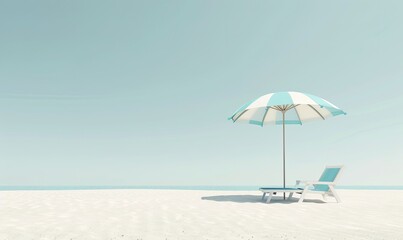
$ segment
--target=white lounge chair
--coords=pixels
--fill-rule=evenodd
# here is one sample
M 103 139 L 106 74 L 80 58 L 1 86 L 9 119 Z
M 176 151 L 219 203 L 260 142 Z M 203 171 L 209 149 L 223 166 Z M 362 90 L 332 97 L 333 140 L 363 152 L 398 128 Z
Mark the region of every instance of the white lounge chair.
M 326 166 L 326 167 L 319 180 L 317 181 L 306 181 L 296 180 L 296 188 L 300 188 L 302 183 L 305 185 L 302 190 L 300 200 L 299 198 L 299 203 L 303 202 L 307 194 L 313 193 L 322 195 L 325 201 L 327 196 L 331 196 L 335 198 L 338 203 L 342 202 L 340 198 L 334 188 L 337 180 L 344 166 Z M 291 191 L 289 198 L 291 198 L 293 193 Z

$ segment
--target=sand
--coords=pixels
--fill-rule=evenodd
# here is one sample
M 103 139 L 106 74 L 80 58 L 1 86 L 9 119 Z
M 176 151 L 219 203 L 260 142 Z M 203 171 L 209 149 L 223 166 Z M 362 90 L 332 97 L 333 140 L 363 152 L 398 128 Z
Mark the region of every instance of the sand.
M 343 202 L 337 205 L 332 198 L 326 203 L 321 200 L 319 195 L 307 196 L 310 200 L 301 204 L 296 203 L 297 198 L 286 202 L 275 199 L 269 204 L 261 203 L 259 191 L 203 191 L 181 190 L 67 190 L 63 191 L 0 191 L 0 240 L 59 239 L 144 239 L 243 239 L 356 239 L 403 239 L 403 190 L 338 190 Z

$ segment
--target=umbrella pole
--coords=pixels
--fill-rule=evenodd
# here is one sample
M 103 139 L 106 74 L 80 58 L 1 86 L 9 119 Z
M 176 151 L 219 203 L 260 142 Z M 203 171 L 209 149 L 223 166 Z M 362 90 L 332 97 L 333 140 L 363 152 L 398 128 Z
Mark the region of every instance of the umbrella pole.
M 283 188 L 285 188 L 285 111 L 282 112 L 283 118 Z M 285 192 L 283 192 L 283 198 L 285 201 Z

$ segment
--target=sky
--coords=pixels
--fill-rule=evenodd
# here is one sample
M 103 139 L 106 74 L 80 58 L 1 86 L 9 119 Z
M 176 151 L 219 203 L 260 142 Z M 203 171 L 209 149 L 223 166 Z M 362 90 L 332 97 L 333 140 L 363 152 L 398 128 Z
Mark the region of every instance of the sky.
M 403 110 L 403 79 L 403 2 L 398 0 L 284 1 L 183 0 L 119 1 L 92 0 L 84 1 L 20 0 L 10 1 L 0 0 L 0 186 L 78 185 L 282 185 L 282 130 L 280 126 L 264 126 L 234 124 L 227 119 L 241 105 L 264 94 L 281 91 L 298 91 L 320 96 L 346 111 L 347 115 L 286 128 L 287 184 L 293 184 L 296 179 L 317 179 L 326 165 L 344 165 L 345 169 L 340 179 L 340 185 L 403 185 Z

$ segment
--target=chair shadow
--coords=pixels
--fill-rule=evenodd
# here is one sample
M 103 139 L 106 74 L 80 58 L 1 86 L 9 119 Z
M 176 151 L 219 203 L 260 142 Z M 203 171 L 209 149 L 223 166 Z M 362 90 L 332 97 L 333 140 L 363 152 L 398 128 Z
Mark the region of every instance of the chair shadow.
M 262 201 L 262 196 L 256 195 L 219 195 L 215 196 L 207 196 L 200 198 L 203 200 L 213 201 L 218 202 L 225 202 L 246 203 L 255 203 L 266 204 L 266 202 L 267 196 L 264 201 L 263 199 Z M 279 196 L 273 196 L 269 204 L 287 204 L 298 203 L 299 198 L 295 198 L 293 197 L 289 199 L 284 200 L 282 196 L 283 195 Z M 318 199 L 304 199 L 304 203 L 320 203 L 318 204 L 328 203 Z

